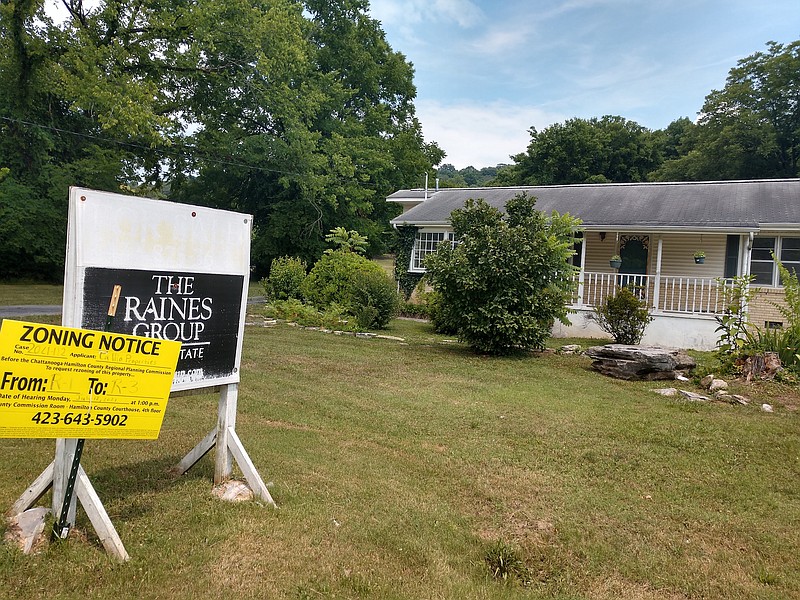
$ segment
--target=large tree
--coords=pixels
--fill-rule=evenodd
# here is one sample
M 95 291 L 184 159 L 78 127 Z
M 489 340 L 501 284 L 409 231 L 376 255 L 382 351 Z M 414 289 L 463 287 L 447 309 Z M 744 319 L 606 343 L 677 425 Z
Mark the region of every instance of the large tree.
M 113 191 L 124 190 L 254 213 L 254 256 L 261 271 L 275 255 L 294 254 L 313 260 L 324 250 L 323 233 L 338 225 L 362 231 L 378 242 L 392 209 L 383 200 L 394 189 L 412 184 L 444 154 L 435 144 L 425 144 L 414 111 L 413 69 L 403 56 L 389 48 L 378 22 L 370 18 L 365 0 L 303 1 L 295 0 L 107 0 L 90 9 L 80 0 L 64 0 L 70 16 L 62 23 L 52 23 L 42 11 L 43 0 L 16 0 L 0 6 L 0 62 L 2 134 L 0 164 L 18 202 L 24 197 L 52 199 L 51 217 L 38 225 L 41 231 L 63 231 L 66 185 L 75 184 Z M 5 194 L 0 197 L 0 210 L 13 211 Z
M 650 131 L 634 122 L 618 116 L 605 116 L 601 118 L 582 119 L 577 118 L 553 125 L 539 132 L 534 128 L 530 128 L 531 140 L 526 152 L 513 156 L 515 165 L 499 172 L 496 183 L 500 185 L 550 185 L 580 183 L 631 182 L 644 181 L 648 172 L 660 163 L 660 147 Z
M 676 158 L 669 160 L 651 177 L 661 180 L 705 180 L 797 177 L 800 173 L 800 40 L 787 45 L 769 42 L 766 51 L 756 53 L 742 60 L 730 71 L 724 89 L 713 91 L 707 96 L 692 138 Z

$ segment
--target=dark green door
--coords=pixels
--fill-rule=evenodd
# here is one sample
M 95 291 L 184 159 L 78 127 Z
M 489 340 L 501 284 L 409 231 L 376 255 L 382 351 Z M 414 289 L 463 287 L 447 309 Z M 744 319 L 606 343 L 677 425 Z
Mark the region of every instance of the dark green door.
M 647 275 L 649 236 L 622 236 L 620 239 L 620 255 L 622 259 L 622 264 L 618 272 L 621 286 L 632 285 L 643 285 L 645 281 L 643 277 L 634 277 L 637 275 Z

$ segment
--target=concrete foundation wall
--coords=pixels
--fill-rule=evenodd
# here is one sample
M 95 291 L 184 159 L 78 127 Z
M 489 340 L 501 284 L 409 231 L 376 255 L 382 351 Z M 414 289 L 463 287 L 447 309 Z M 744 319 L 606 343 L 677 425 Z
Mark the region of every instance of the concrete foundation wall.
M 716 331 L 717 323 L 713 317 L 699 316 L 674 316 L 661 314 L 654 315 L 654 319 L 646 329 L 642 344 L 688 349 L 705 350 L 711 350 L 715 348 L 718 335 Z M 593 311 L 586 309 L 580 309 L 574 314 L 570 315 L 571 326 L 565 326 L 557 322 L 553 329 L 553 336 L 557 338 L 566 337 L 599 338 L 601 340 L 610 340 L 610 336 L 600 329 L 596 323 L 588 317 Z

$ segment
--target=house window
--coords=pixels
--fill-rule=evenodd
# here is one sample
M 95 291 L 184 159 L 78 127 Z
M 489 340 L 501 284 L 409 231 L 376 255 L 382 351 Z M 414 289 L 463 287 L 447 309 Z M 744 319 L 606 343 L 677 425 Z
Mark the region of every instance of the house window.
M 424 272 L 424 261 L 427 256 L 435 252 L 440 242 L 444 241 L 447 237 L 446 232 L 417 232 L 413 248 L 410 271 L 415 272 Z
M 750 269 L 751 275 L 755 276 L 754 283 L 760 285 L 773 285 L 774 275 L 774 263 L 772 255 L 775 251 L 775 246 L 776 238 L 772 237 L 755 237 L 753 240 L 751 258 L 751 264 Z
M 800 238 L 792 237 L 754 237 L 753 242 L 751 260 L 751 274 L 755 276 L 754 283 L 758 285 L 769 286 L 777 286 L 782 284 L 773 256 L 778 260 L 791 272 L 800 273 Z
M 779 259 L 785 268 L 791 273 L 797 274 L 800 273 L 800 238 L 781 238 L 781 250 Z M 782 281 L 780 283 L 782 286 Z

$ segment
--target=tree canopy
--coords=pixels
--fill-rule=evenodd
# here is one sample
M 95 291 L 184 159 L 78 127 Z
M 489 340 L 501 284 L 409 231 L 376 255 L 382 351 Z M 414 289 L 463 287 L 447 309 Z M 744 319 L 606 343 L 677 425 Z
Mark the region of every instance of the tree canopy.
M 659 164 L 659 150 L 650 131 L 634 122 L 618 116 L 605 116 L 601 118 L 581 119 L 571 119 L 562 124 L 555 124 L 539 132 L 534 128 L 530 129 L 531 141 L 526 152 L 513 156 L 515 163 L 510 169 L 499 172 L 496 183 L 504 185 L 553 185 L 575 183 L 636 182 L 646 180 L 647 173 Z
M 766 51 L 756 53 L 742 60 L 730 71 L 724 89 L 712 91 L 706 98 L 696 127 L 685 136 L 678 156 L 668 160 L 652 175 L 655 180 L 673 180 L 739 179 L 797 177 L 800 173 L 800 40 L 785 46 L 774 42 L 768 42 Z
M 0 5 L 0 164 L 0 216 L 11 236 L 0 241 L 0 260 L 31 272 L 35 255 L 42 263 L 39 275 L 52 277 L 59 272 L 63 248 L 67 186 L 75 185 L 140 194 L 253 213 L 254 217 L 253 263 L 261 273 L 277 256 L 298 255 L 312 263 L 325 249 L 323 233 L 337 226 L 364 232 L 377 250 L 394 208 L 384 198 L 395 189 L 413 185 L 444 156 L 435 143 L 425 143 L 414 109 L 413 68 L 403 55 L 389 47 L 379 23 L 369 17 L 367 0 L 233 0 L 221 3 L 214 0 L 105 0 L 92 9 L 81 0 L 66 0 L 69 15 L 64 22 L 54 23 L 43 10 L 44 0 L 14 0 Z M 36 217 L 14 215 L 22 202 Z M 31 233 L 42 248 L 24 241 L 23 229 Z

